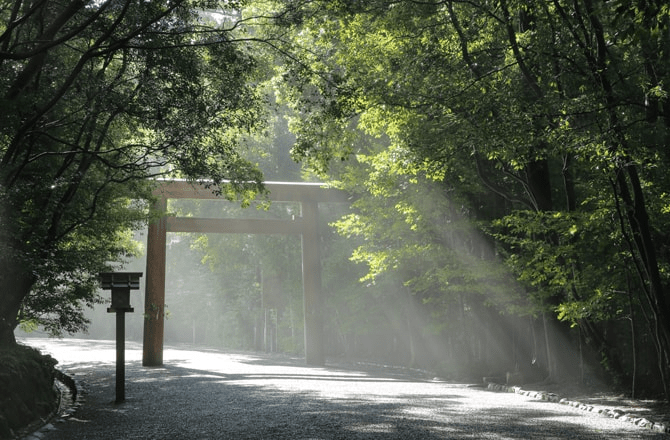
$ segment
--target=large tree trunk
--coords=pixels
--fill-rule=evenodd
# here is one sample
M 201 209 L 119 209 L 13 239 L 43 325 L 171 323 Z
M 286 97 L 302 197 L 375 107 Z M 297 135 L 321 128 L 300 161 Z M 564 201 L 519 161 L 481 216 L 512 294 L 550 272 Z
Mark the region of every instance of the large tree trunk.
M 2 294 L 0 298 L 0 348 L 6 348 L 16 346 L 16 340 L 14 336 L 14 331 L 19 322 L 18 317 L 22 301 L 29 294 L 35 279 L 21 266 L 20 262 L 8 255 L 5 255 L 0 258 L 0 289 L 2 289 Z

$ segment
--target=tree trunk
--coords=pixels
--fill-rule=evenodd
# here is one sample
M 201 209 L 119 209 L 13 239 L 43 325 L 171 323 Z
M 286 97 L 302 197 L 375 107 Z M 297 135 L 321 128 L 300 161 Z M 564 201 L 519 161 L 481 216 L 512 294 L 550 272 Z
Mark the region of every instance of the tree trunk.
M 552 343 L 551 338 L 549 332 L 550 330 L 547 321 L 546 313 L 543 312 L 542 315 L 543 327 L 545 339 L 546 359 L 547 364 L 548 374 L 547 380 L 555 380 L 557 376 L 556 366 L 554 360 L 554 354 L 552 348 Z
M 552 189 L 550 177 L 549 165 L 547 159 L 542 159 L 527 163 L 526 172 L 528 190 L 531 201 L 536 210 L 540 212 L 553 211 L 553 205 L 551 193 Z M 541 146 L 537 148 L 542 148 L 545 146 Z
M 0 300 L 0 348 L 6 348 L 16 346 L 16 340 L 13 332 L 19 323 L 19 313 L 22 301 L 29 293 L 34 282 L 34 278 L 25 272 L 24 268 L 20 267 L 20 263 L 16 259 L 8 258 L 5 256 L 0 259 L 0 288 L 2 288 L 2 296 Z
M 566 199 L 566 207 L 565 209 L 569 212 L 575 212 L 577 208 L 577 199 L 574 179 L 572 167 L 572 160 L 570 154 L 566 154 L 563 158 L 563 167 L 562 171 L 564 188 Z
M 407 316 L 408 341 L 409 345 L 409 353 L 410 357 L 407 366 L 410 368 L 414 367 L 416 362 L 416 351 L 414 335 L 411 319 Z
M 631 380 L 631 398 L 635 399 L 636 395 L 637 366 L 637 352 L 636 337 L 635 324 L 636 326 L 634 307 L 633 308 L 632 294 L 630 288 L 628 290 L 629 312 L 630 316 L 631 342 L 632 369 Z

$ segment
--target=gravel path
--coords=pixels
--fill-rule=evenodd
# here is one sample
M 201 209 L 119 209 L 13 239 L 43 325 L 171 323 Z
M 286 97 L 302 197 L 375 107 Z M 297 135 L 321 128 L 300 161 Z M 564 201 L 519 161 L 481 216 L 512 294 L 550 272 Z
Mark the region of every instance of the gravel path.
M 31 437 L 50 440 L 67 439 L 530 439 L 664 439 L 669 437 L 630 424 L 570 407 L 514 394 L 491 392 L 461 384 L 424 380 L 387 369 L 355 370 L 332 367 L 308 367 L 299 359 L 253 353 L 233 353 L 214 350 L 166 346 L 163 368 L 145 368 L 141 366 L 141 345 L 126 343 L 126 402 L 115 405 L 115 351 L 112 341 L 30 339 L 25 341 L 58 359 L 61 370 L 74 376 L 84 391 L 82 405 L 71 415 L 55 420 Z

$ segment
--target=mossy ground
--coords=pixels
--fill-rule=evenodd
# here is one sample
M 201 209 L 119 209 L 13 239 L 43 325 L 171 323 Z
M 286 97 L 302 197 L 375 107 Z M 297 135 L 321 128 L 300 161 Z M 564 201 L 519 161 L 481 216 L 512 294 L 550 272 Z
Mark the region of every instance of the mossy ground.
M 31 423 L 48 416 L 56 407 L 58 400 L 57 392 L 54 388 L 55 370 L 56 360 L 47 355 L 43 355 L 36 349 L 20 345 L 19 346 L 7 349 L 0 349 L 0 439 L 13 438 L 17 430 L 25 427 Z

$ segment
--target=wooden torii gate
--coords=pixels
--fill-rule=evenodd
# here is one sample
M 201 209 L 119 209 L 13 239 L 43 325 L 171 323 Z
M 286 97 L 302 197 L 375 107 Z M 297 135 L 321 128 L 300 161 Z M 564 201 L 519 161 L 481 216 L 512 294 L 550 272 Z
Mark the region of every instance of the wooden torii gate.
M 254 219 L 221 219 L 163 216 L 149 223 L 147 249 L 144 334 L 143 339 L 143 366 L 163 366 L 164 313 L 165 295 L 166 248 L 166 232 L 228 233 L 271 234 L 300 234 L 302 243 L 302 262 L 305 356 L 306 363 L 312 365 L 324 365 L 321 280 L 321 271 L 318 226 L 318 203 L 323 202 L 342 202 L 346 200 L 341 191 L 326 187 L 321 183 L 266 182 L 265 186 L 269 191 L 269 200 L 299 202 L 301 207 L 301 216 L 290 220 Z M 184 181 L 167 181 L 155 193 L 159 198 L 154 207 L 161 212 L 167 211 L 167 200 L 184 198 L 197 199 L 223 199 L 201 185 Z

